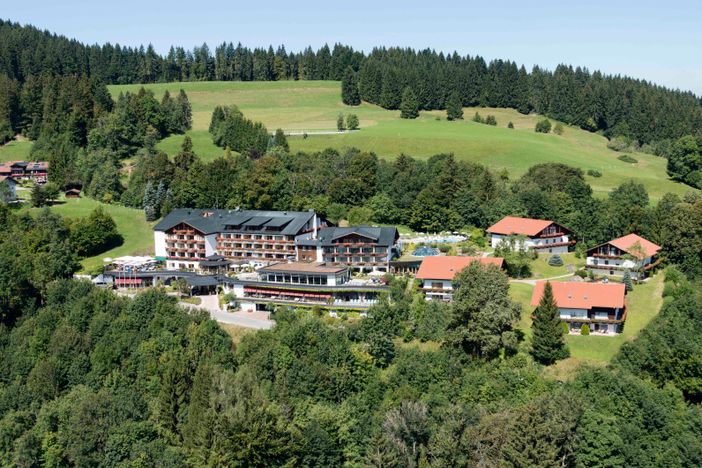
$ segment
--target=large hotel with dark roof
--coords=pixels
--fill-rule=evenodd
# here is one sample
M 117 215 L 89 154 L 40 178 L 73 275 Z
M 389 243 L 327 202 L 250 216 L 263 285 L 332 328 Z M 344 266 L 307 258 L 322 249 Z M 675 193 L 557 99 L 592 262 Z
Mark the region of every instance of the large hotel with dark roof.
M 268 264 L 292 261 L 321 262 L 334 266 L 344 266 L 361 271 L 388 271 L 389 262 L 397 252 L 398 232 L 395 227 L 334 227 L 313 211 L 299 212 L 264 211 L 247 210 L 177 209 L 170 213 L 154 227 L 155 249 L 157 259 L 164 261 L 169 269 L 201 270 L 213 258 L 223 257 L 232 262 Z
M 175 209 L 154 227 L 155 251 L 157 259 L 165 261 L 167 268 L 199 270 L 201 262 L 215 255 L 221 255 L 232 261 L 270 263 L 294 260 L 296 256 L 295 237 L 307 233 L 314 234 L 328 223 L 313 211 L 301 212 L 261 211 L 254 210 Z

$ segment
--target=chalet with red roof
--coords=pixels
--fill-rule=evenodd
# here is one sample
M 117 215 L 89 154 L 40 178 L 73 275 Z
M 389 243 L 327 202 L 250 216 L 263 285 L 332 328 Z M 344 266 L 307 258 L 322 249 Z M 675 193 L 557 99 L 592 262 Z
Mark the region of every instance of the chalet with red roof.
M 507 216 L 487 229 L 491 239 L 491 245 L 494 249 L 505 239 L 511 236 L 523 236 L 523 241 L 517 246 L 535 250 L 539 253 L 568 253 L 569 247 L 576 242 L 569 239 L 573 232 L 553 221 Z
M 587 324 L 593 334 L 613 335 L 621 332 L 626 316 L 625 291 L 625 284 L 617 283 L 558 282 L 551 282 L 554 298 L 559 309 L 561 320 L 568 324 L 570 332 L 579 334 L 583 324 Z M 546 281 L 538 281 L 532 295 L 531 305 L 537 307 L 542 297 Z
M 49 163 L 44 161 L 31 162 L 19 161 L 9 161 L 11 162 L 0 163 L 0 176 L 11 177 L 17 180 L 32 180 L 38 183 L 44 183 L 48 181 L 48 171 Z
M 441 256 L 428 256 L 423 258 L 422 262 L 416 275 L 416 278 L 422 281 L 422 290 L 425 294 L 426 300 L 441 300 L 449 302 L 452 300 L 453 290 L 453 280 L 456 274 L 474 262 L 478 262 L 485 265 L 493 265 L 502 268 L 504 262 L 503 258 L 491 257 Z
M 596 275 L 623 276 L 626 270 L 630 270 L 632 279 L 642 279 L 647 275 L 648 271 L 659 263 L 658 253 L 661 247 L 636 234 L 630 234 L 596 246 L 587 251 L 586 268 Z

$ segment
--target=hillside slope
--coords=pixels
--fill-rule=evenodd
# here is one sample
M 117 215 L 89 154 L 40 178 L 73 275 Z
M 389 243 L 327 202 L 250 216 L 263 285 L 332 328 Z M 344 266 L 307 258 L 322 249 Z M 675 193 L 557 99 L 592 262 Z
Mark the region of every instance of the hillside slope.
M 494 169 L 507 169 L 513 177 L 520 175 L 530 166 L 547 161 L 562 162 L 588 170 L 594 168 L 603 174 L 601 178 L 587 177 L 596 192 L 602 195 L 627 178 L 644 183 L 654 200 L 666 192 L 685 193 L 690 188 L 669 180 L 665 171 L 665 159 L 638 153 L 634 155 L 639 163 L 631 164 L 617 160 L 618 153 L 607 149 L 605 137 L 568 126 L 562 136 L 538 134 L 532 130 L 540 117 L 536 115 L 524 116 L 511 109 L 465 108 L 465 121 L 447 122 L 443 111 L 423 112 L 418 120 L 401 120 L 398 111 L 390 111 L 365 103 L 357 107 L 344 106 L 340 99 L 340 84 L 333 81 L 283 81 L 279 82 L 191 82 L 146 85 L 160 97 L 167 88 L 172 94 L 182 87 L 188 93 L 193 109 L 193 129 L 189 132 L 194 142 L 195 151 L 206 161 L 222 154 L 222 150 L 213 145 L 207 130 L 214 106 L 236 104 L 249 118 L 262 121 L 272 131 L 277 128 L 295 132 L 335 131 L 337 114 L 352 112 L 360 117 L 361 131 L 338 135 L 310 135 L 306 138 L 290 137 L 292 150 L 313 151 L 329 147 L 340 148 L 351 146 L 375 152 L 381 157 L 392 158 L 402 153 L 424 158 L 443 152 L 451 152 L 461 159 L 483 163 Z M 477 110 L 481 115 L 494 114 L 499 124 L 495 127 L 476 123 L 469 120 Z M 174 136 L 162 141 L 160 148 L 172 155 L 177 151 L 183 136 Z M 137 91 L 140 85 L 110 85 L 110 91 L 115 98 L 120 92 Z M 509 121 L 513 122 L 515 129 L 506 128 Z

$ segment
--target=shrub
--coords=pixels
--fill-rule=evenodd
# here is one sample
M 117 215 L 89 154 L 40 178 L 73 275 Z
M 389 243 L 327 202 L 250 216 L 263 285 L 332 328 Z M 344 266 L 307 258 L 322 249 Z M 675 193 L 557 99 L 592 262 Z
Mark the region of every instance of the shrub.
M 483 119 L 482 118 L 478 112 L 477 111 L 472 119 L 475 122 L 479 123 L 483 123 Z
M 554 254 L 549 258 L 548 263 L 551 266 L 563 266 L 564 263 L 562 258 L 557 254 Z
M 553 131 L 554 133 L 558 135 L 562 135 L 564 131 L 564 129 L 561 123 L 557 123 L 554 128 Z
M 607 147 L 615 151 L 624 151 L 632 149 L 633 143 L 632 139 L 628 137 L 622 136 L 615 136 L 607 143 Z
M 575 275 L 583 279 L 587 277 L 588 275 L 587 271 L 583 269 L 575 271 Z
M 359 120 L 357 115 L 355 114 L 348 114 L 346 117 L 346 127 L 350 130 L 355 130 L 359 128 Z
M 535 130 L 535 132 L 542 133 L 549 133 L 551 130 L 551 123 L 548 119 L 544 119 L 536 123 Z
M 588 175 L 592 177 L 598 178 L 602 176 L 602 172 L 598 170 L 593 169 L 589 169 L 587 172 Z
M 345 126 L 345 122 L 343 114 L 340 113 L 337 118 L 337 130 L 341 132 L 341 131 L 345 131 L 346 127 Z
M 590 329 L 588 325 L 587 324 L 583 324 L 580 331 L 581 335 L 585 336 L 590 334 Z
M 484 121 L 485 124 L 495 126 L 498 124 L 494 115 L 487 115 Z
M 507 128 L 512 129 L 514 129 L 514 125 L 511 121 L 509 122 L 508 123 Z
M 570 330 L 569 328 L 569 324 L 565 322 L 561 322 L 562 324 L 563 329 L 563 333 L 567 335 L 567 333 L 568 335 Z
M 577 258 L 585 258 L 587 250 L 584 244 L 582 243 L 577 243 L 574 251 L 576 259 Z
M 634 158 L 629 155 L 623 154 L 625 155 L 619 155 L 617 159 L 624 162 L 632 164 L 634 164 L 638 162 L 638 160 Z

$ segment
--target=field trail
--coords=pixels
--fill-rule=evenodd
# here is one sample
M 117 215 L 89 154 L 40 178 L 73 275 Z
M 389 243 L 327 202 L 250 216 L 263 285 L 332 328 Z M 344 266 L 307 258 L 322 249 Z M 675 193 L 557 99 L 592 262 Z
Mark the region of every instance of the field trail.
M 631 153 L 639 163 L 631 164 L 616 159 L 619 154 L 607 148 L 607 140 L 603 136 L 565 125 L 563 135 L 534 133 L 534 125 L 543 117 L 535 114 L 523 115 L 512 109 L 464 107 L 464 120 L 447 121 L 445 111 L 421 111 L 418 119 L 401 119 L 399 110 L 389 110 L 364 102 L 357 106 L 347 106 L 342 103 L 340 81 L 279 81 L 274 82 L 194 82 L 146 84 L 159 100 L 167 89 L 172 95 L 182 88 L 189 96 L 193 113 L 193 129 L 187 133 L 192 139 L 195 152 L 206 162 L 220 156 L 225 152 L 213 144 L 208 129 L 213 109 L 218 105 L 236 105 L 248 118 L 263 122 L 271 133 L 279 128 L 289 135 L 291 151 L 321 151 L 328 148 L 342 149 L 352 147 L 373 152 L 382 158 L 391 159 L 401 154 L 424 158 L 443 153 L 453 153 L 456 159 L 484 164 L 494 170 L 506 169 L 512 179 L 519 177 L 535 164 L 550 162 L 562 163 L 581 168 L 586 174 L 588 170 L 600 171 L 601 177 L 585 176 L 597 196 L 603 197 L 628 178 L 643 184 L 654 203 L 668 191 L 681 195 L 692 189 L 674 182 L 666 176 L 666 162 L 663 158 L 641 153 Z M 337 117 L 353 113 L 359 118 L 360 131 L 338 132 L 336 127 Z M 158 148 L 172 156 L 178 152 L 185 136 L 173 135 L 159 143 Z M 113 85 L 108 87 L 113 96 L 126 91 L 136 92 L 143 85 Z M 495 116 L 497 126 L 472 122 L 475 113 Z M 305 133 L 315 138 L 299 138 Z

